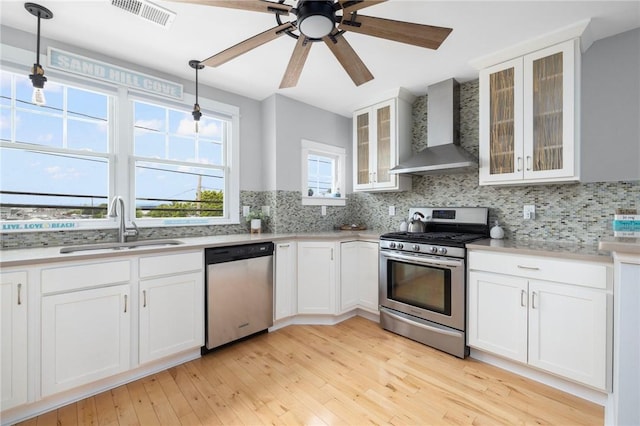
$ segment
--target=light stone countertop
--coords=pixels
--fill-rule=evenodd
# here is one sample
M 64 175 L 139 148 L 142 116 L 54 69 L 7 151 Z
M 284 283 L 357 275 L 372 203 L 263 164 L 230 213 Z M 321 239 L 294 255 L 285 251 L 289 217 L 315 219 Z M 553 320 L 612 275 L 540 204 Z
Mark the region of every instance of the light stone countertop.
M 600 249 L 595 245 L 587 245 L 549 241 L 517 240 L 504 239 L 500 240 L 494 239 L 485 239 L 466 244 L 466 247 L 471 250 L 483 250 L 514 254 L 552 257 L 562 259 L 593 261 L 607 263 L 613 263 L 612 257 L 610 252 Z
M 266 233 L 258 234 L 239 234 L 182 238 L 171 238 L 182 243 L 178 245 L 148 246 L 141 246 L 133 248 L 116 250 L 112 249 L 87 250 L 61 254 L 60 249 L 65 246 L 0 250 L 0 268 L 31 265 L 45 263 L 113 258 L 124 256 L 181 251 L 250 243 L 287 241 L 294 240 L 320 240 L 340 242 L 354 240 L 369 241 L 377 243 L 382 232 L 367 230 L 362 231 L 342 231 L 309 233 L 275 234 Z
M 599 242 L 599 248 L 602 250 L 606 250 L 612 252 L 626 253 L 631 254 L 640 255 L 640 238 L 624 237 L 610 237 L 604 238 Z

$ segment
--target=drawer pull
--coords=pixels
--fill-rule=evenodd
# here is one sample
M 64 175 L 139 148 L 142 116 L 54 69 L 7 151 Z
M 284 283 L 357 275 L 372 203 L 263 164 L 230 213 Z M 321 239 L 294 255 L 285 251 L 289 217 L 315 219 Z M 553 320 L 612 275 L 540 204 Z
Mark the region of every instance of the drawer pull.
M 18 305 L 22 305 L 21 294 L 22 284 L 20 283 L 18 283 L 17 288 L 17 303 Z
M 535 301 L 536 299 L 536 292 L 532 292 L 532 309 L 536 309 Z
M 540 268 L 538 267 L 533 267 L 521 265 L 517 265 L 517 266 L 519 269 L 532 270 L 540 270 Z
M 147 305 L 147 303 L 146 290 L 143 290 L 143 307 L 146 307 Z
M 124 313 L 127 313 L 127 304 L 128 296 L 126 295 L 124 295 Z
M 521 305 L 522 307 L 526 307 L 526 294 L 525 290 L 521 290 Z

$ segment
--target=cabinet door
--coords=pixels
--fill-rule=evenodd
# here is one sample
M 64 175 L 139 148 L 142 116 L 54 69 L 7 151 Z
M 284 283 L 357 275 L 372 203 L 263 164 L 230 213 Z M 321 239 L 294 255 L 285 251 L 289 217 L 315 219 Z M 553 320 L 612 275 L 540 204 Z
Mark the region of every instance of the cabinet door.
M 379 281 L 379 269 L 378 264 L 379 258 L 378 243 L 368 242 L 360 242 L 358 251 L 359 279 L 358 294 L 359 292 L 359 305 L 362 307 L 372 311 L 378 311 Z
M 340 249 L 341 262 L 340 266 L 341 270 L 340 289 L 340 311 L 344 312 L 354 308 L 358 305 L 359 299 L 360 273 L 361 269 L 360 260 L 360 252 L 361 246 L 359 242 L 343 242 Z
M 601 389 L 606 389 L 606 369 L 607 297 L 604 291 L 575 286 L 531 280 L 529 284 L 530 301 L 529 322 L 529 364 Z
M 468 298 L 468 344 L 473 347 L 486 350 L 523 363 L 527 363 L 527 281 L 520 278 L 490 273 L 469 271 Z
M 289 317 L 296 314 L 297 310 L 296 287 L 296 242 L 276 243 L 275 262 L 275 300 L 274 319 L 278 320 Z
M 524 160 L 523 155 L 523 132 L 522 109 L 523 102 L 522 65 L 522 59 L 518 58 L 481 71 L 480 76 L 480 128 L 479 151 L 480 183 L 521 180 L 523 175 Z
M 397 155 L 396 108 L 395 100 L 390 100 L 373 107 L 372 113 L 375 118 L 375 128 L 374 139 L 375 143 L 371 146 L 376 148 L 371 163 L 373 187 L 378 189 L 389 188 L 395 188 L 397 185 L 397 174 L 389 174 L 389 170 L 397 164 Z
M 147 280 L 140 282 L 140 323 L 139 346 L 140 363 L 144 363 L 190 349 L 200 347 L 204 344 L 204 309 L 203 274 L 198 272 Z
M 1 341 L 0 354 L 1 368 L 0 372 L 1 394 L 0 409 L 4 410 L 27 402 L 27 299 L 26 295 L 27 285 L 27 272 L 12 272 L 0 274 L 0 291 Z
M 372 122 L 372 113 L 370 107 L 356 112 L 355 111 L 353 120 L 354 132 L 353 138 L 354 142 L 354 189 L 367 189 L 372 188 L 372 171 L 371 167 L 372 157 L 374 153 L 371 147 L 374 142 L 372 138 L 373 133 L 372 126 L 376 124 Z
M 129 296 L 130 285 L 123 285 L 44 296 L 42 300 L 42 321 L 41 325 L 42 339 L 42 395 L 46 396 L 116 374 L 128 370 L 130 362 L 130 328 L 131 324 Z
M 575 64 L 576 50 L 574 40 L 535 52 L 524 57 L 524 108 L 525 162 L 524 179 L 553 178 L 574 176 L 575 159 L 574 154 Z
M 335 314 L 335 284 L 336 280 L 335 259 L 335 244 L 326 242 L 298 242 L 298 314 Z

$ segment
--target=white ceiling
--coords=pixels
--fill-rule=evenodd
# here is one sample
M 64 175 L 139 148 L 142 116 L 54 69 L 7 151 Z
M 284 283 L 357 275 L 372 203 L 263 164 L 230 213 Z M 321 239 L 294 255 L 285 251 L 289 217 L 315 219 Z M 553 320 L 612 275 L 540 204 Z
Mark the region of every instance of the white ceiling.
M 309 104 L 347 116 L 357 107 L 370 103 L 383 93 L 402 86 L 417 95 L 425 94 L 427 85 L 452 77 L 464 82 L 477 77 L 477 71 L 468 62 L 590 18 L 589 30 L 594 40 L 617 34 L 640 26 L 640 1 L 452 1 L 391 0 L 362 10 L 359 14 L 454 28 L 452 32 L 439 49 L 435 51 L 353 33 L 344 35 L 376 78 L 357 88 L 323 43 L 316 43 L 311 50 L 297 87 L 288 89 L 277 89 L 296 41 L 286 35 L 216 68 L 207 67 L 198 75 L 202 83 L 259 100 L 278 93 Z M 190 59 L 202 60 L 241 41 L 277 25 L 272 14 L 159 0 L 154 2 L 177 13 L 175 21 L 168 30 L 112 6 L 110 0 L 36 0 L 54 13 L 54 19 L 42 22 L 42 36 L 54 39 L 192 80 L 195 72 L 187 65 Z M 0 0 L 1 24 L 36 34 L 36 19 L 26 11 L 22 1 Z M 287 5 L 295 0 L 286 0 Z

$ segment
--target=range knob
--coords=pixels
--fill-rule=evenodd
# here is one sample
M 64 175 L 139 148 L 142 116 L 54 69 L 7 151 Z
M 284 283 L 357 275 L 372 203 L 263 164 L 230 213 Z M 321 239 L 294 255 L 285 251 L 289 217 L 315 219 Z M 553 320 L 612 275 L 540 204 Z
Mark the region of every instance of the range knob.
M 438 252 L 441 254 L 443 254 L 443 255 L 447 253 L 447 249 L 444 247 L 440 247 L 442 248 L 439 248 Z
M 398 249 L 403 249 L 404 245 L 402 243 L 398 243 L 397 246 Z
M 418 244 L 414 244 L 412 248 L 413 248 L 414 251 L 420 251 L 420 246 Z
M 394 249 L 396 247 L 396 243 L 394 242 L 390 242 L 389 244 L 389 248 Z
M 435 252 L 436 254 L 438 250 L 437 247 L 432 246 L 431 248 L 430 246 L 430 252 L 435 254 Z

